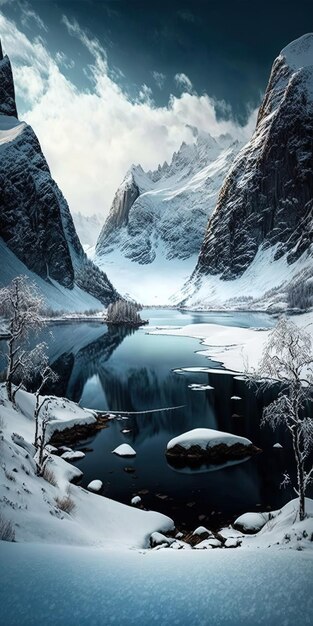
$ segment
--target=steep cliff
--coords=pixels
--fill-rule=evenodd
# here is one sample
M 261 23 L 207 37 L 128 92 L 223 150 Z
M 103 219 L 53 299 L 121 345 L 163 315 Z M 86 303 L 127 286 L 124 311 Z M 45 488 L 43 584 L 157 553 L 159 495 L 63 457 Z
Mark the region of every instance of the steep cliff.
M 116 293 L 107 276 L 87 259 L 76 232 L 67 202 L 53 179 L 37 138 L 31 127 L 17 119 L 12 71 L 8 57 L 3 58 L 1 52 L 0 59 L 0 234 L 5 244 L 24 265 L 30 271 L 51 285 L 57 284 L 70 290 L 77 286 L 103 304 L 107 304 L 116 298 Z M 0 282 L 5 283 L 8 277 L 6 268 L 0 269 Z

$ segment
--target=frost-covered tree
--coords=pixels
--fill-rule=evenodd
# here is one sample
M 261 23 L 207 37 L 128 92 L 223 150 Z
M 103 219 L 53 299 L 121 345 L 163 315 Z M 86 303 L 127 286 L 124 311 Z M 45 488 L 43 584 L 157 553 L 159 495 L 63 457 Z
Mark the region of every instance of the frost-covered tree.
M 25 344 L 30 332 L 35 329 L 36 331 L 44 323 L 41 314 L 44 304 L 43 300 L 34 284 L 25 276 L 18 276 L 6 287 L 0 288 L 0 314 L 7 318 L 9 326 L 8 331 L 8 353 L 7 357 L 8 361 L 6 380 L 7 393 L 10 401 L 14 401 L 13 390 L 13 382 L 17 377 L 18 373 L 29 366 L 29 359 Z
M 302 521 L 305 516 L 305 494 L 308 487 L 313 478 L 313 467 L 310 461 L 310 453 L 313 447 L 313 419 L 306 415 L 309 405 L 313 398 L 313 357 L 311 336 L 305 329 L 301 329 L 291 321 L 283 317 L 278 322 L 276 326 L 271 332 L 263 353 L 258 370 L 253 374 L 256 379 L 261 379 L 266 386 L 275 380 L 280 382 L 280 390 L 276 399 L 263 409 L 262 425 L 269 424 L 274 430 L 281 423 L 287 428 L 291 436 L 297 471 L 297 483 L 292 487 L 299 498 L 299 517 Z M 290 477 L 285 474 L 284 483 L 290 482 Z
M 34 445 L 37 449 L 39 445 L 39 422 L 40 414 L 45 404 L 50 400 L 49 396 L 41 396 L 43 389 L 48 382 L 55 382 L 58 380 L 58 376 L 50 366 L 47 350 L 47 344 L 43 342 L 36 346 L 36 347 L 30 354 L 31 372 L 33 377 L 38 380 L 39 378 L 39 383 L 35 393 L 35 407 L 34 411 L 35 429 Z
M 40 418 L 40 422 L 38 426 L 37 439 L 37 449 L 35 457 L 34 456 L 37 466 L 37 471 L 38 475 L 42 475 L 46 461 L 48 457 L 45 453 L 46 437 L 46 431 L 48 423 L 50 419 L 49 409 L 49 405 L 53 399 L 49 397 L 45 397 L 41 403 L 39 408 Z

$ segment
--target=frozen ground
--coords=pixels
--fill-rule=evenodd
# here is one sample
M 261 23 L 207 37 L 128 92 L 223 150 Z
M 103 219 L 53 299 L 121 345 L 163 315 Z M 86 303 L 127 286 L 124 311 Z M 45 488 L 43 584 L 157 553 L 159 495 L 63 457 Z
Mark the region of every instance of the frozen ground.
M 268 339 L 270 329 L 237 328 L 227 326 L 212 324 L 191 324 L 178 328 L 161 328 L 151 331 L 151 334 L 170 335 L 192 337 L 200 340 L 205 349 L 198 352 L 207 356 L 221 363 L 227 368 L 236 372 L 241 372 L 246 369 L 256 368 L 260 360 L 264 346 Z M 308 313 L 300 315 L 293 316 L 292 321 L 309 332 L 313 339 L 313 313 Z M 184 368 L 189 371 L 192 368 Z M 202 371 L 208 371 L 203 368 Z
M 284 551 L 272 553 L 268 550 L 248 552 L 238 550 L 182 551 L 163 550 L 144 553 L 136 552 L 115 552 L 74 547 L 1 543 L 0 548 L 0 560 L 6 567 L 0 566 L 0 589 L 1 617 L 5 626 L 48 626 L 67 625 L 94 626 L 106 624 L 147 626 L 152 624 L 194 626 L 253 626 L 259 624 L 270 626 L 312 625 L 313 606 L 312 583 L 312 559 L 306 552 Z

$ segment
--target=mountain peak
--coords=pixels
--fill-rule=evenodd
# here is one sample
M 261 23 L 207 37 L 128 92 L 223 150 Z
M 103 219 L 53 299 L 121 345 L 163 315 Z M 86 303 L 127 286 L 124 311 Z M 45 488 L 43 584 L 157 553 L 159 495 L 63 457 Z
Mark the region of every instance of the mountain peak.
M 17 117 L 17 112 L 15 98 L 15 94 L 12 70 L 10 61 L 7 55 L 3 56 L 1 41 L 0 42 L 0 114 L 5 115 Z
M 308 33 L 295 40 L 290 43 L 281 51 L 280 56 L 284 57 L 288 66 L 292 69 L 296 70 L 313 65 L 313 33 Z

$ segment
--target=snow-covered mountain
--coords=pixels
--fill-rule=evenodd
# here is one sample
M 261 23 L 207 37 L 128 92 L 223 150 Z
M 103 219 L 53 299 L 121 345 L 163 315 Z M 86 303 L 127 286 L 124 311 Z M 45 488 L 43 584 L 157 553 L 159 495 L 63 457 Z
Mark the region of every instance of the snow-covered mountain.
M 53 179 L 37 138 L 31 127 L 17 119 L 12 72 L 9 59 L 0 52 L 0 237 L 2 263 L 0 267 L 0 284 L 5 284 L 16 275 L 20 273 L 29 274 L 37 282 L 47 301 L 54 308 L 80 309 L 99 308 L 116 298 L 116 292 L 106 275 L 102 272 L 87 258 L 77 235 L 67 202 Z
M 313 264 L 312 252 L 313 230 L 313 34 L 309 33 L 290 43 L 275 60 L 263 102 L 259 111 L 256 128 L 251 140 L 239 153 L 220 191 L 216 208 L 208 224 L 195 272 L 183 291 L 186 305 L 216 305 L 228 301 L 229 306 L 237 301 L 259 300 L 268 304 L 277 300 L 284 303 L 286 289 L 300 281 L 312 286 Z M 273 294 L 265 294 L 271 288 Z
M 100 233 L 103 222 L 100 214 L 85 215 L 80 212 L 72 212 L 72 216 L 76 231 L 82 245 L 85 251 L 95 246 Z
M 178 152 L 174 154 L 170 164 L 166 162 L 155 171 L 145 172 L 140 165 L 131 167 L 117 191 L 108 217 L 97 241 L 94 260 L 101 267 L 107 267 L 114 282 L 121 293 L 129 293 L 135 298 L 145 303 L 155 303 L 162 304 L 168 302 L 170 295 L 181 286 L 193 270 L 203 239 L 208 218 L 215 205 L 218 191 L 227 172 L 240 147 L 238 141 L 234 141 L 230 135 L 223 135 L 215 139 L 208 134 L 194 130 L 194 142 L 190 144 L 183 143 Z

